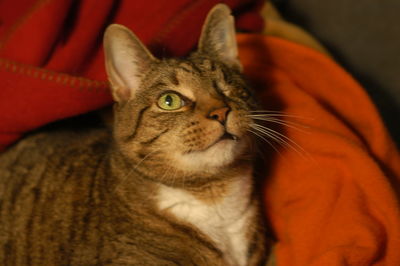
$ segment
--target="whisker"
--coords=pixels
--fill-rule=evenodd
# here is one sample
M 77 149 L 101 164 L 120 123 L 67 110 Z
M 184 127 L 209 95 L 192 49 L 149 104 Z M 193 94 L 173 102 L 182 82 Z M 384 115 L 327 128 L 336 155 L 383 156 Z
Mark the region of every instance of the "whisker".
M 143 163 L 148 157 L 156 152 L 159 152 L 156 150 L 154 151 L 153 151 L 149 153 L 144 157 L 143 158 L 143 159 L 138 162 L 134 167 L 134 169 L 137 169 L 141 163 Z
M 157 150 L 150 152 L 146 155 L 133 167 L 131 169 L 121 180 L 115 187 L 114 190 L 115 191 L 123 184 L 134 171 L 134 170 L 138 168 L 140 164 L 141 164 L 151 155 L 159 151 Z
M 268 136 L 273 137 L 282 142 L 283 143 L 287 143 L 289 144 L 286 140 L 291 142 L 294 143 L 291 139 L 281 133 L 277 132 L 277 131 L 267 127 L 257 124 L 251 124 L 251 126 L 255 129 L 259 130 L 259 131 L 264 133 Z
M 306 120 L 307 119 L 312 119 L 302 116 L 293 115 L 281 113 L 261 113 L 259 114 L 250 114 L 246 116 L 253 118 L 258 117 L 284 117 L 300 119 Z
M 259 132 L 265 135 L 266 136 L 267 136 L 276 142 L 282 145 L 288 146 L 287 145 L 287 144 L 283 139 L 278 136 L 276 136 L 273 132 L 269 132 L 261 128 L 253 127 L 253 129 L 255 129 Z
M 293 129 L 300 131 L 304 133 L 308 133 L 299 127 L 307 128 L 309 128 L 308 127 L 295 122 L 283 120 L 278 118 L 260 117 L 253 117 L 254 120 L 259 120 L 276 123 L 282 125 L 286 126 Z
M 172 187 L 175 187 L 176 182 L 177 184 L 178 178 L 177 180 L 177 175 L 179 171 L 176 167 L 174 170 L 174 172 L 171 179 L 172 183 L 171 184 Z
M 252 133 L 264 141 L 270 146 L 278 153 L 281 154 L 279 150 L 267 139 L 259 133 L 256 131 L 254 131 L 250 129 L 247 130 Z
M 250 126 L 254 129 L 260 132 L 265 134 L 265 135 L 270 137 L 279 143 L 286 146 L 291 148 L 298 153 L 302 155 L 303 155 L 304 152 L 306 155 L 306 152 L 301 146 L 291 139 L 281 133 L 277 132 L 277 131 L 258 124 L 251 124 Z
M 248 112 L 257 113 L 262 113 L 260 112 L 267 113 L 284 113 L 283 111 L 271 110 L 252 110 Z
M 159 180 L 161 183 L 165 183 L 164 182 L 166 179 L 166 177 L 169 172 L 172 168 L 172 167 L 170 164 L 166 171 L 164 171 L 164 173 L 160 178 L 159 176 Z

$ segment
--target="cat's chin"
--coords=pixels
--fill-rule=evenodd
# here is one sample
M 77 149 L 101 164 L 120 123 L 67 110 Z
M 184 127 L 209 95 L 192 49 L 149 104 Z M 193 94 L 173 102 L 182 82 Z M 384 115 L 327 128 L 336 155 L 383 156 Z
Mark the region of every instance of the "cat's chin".
M 244 150 L 245 146 L 244 142 L 230 139 L 222 139 L 214 144 L 208 148 L 204 150 L 198 151 L 194 151 L 176 156 L 176 160 L 178 161 L 178 165 L 183 168 L 183 170 L 194 172 L 211 171 L 216 170 L 229 164 L 233 162 L 240 154 Z

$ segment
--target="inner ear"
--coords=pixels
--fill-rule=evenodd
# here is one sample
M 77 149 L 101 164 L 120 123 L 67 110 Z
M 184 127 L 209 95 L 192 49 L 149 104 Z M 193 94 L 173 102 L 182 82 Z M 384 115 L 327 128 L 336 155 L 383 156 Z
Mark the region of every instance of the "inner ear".
M 114 100 L 118 102 L 127 101 L 133 98 L 138 89 L 144 72 L 149 69 L 151 63 L 156 60 L 150 52 L 136 36 L 127 28 L 118 24 L 111 24 L 106 30 L 104 36 L 105 61 L 108 78 L 111 84 L 112 93 Z
M 227 5 L 223 4 L 218 4 L 211 9 L 211 10 L 208 14 L 205 22 L 203 26 L 199 42 L 198 48 L 200 52 L 216 57 L 229 66 L 234 67 L 240 70 L 242 69 L 238 56 L 238 52 L 234 22 L 234 18 L 231 14 L 231 11 Z

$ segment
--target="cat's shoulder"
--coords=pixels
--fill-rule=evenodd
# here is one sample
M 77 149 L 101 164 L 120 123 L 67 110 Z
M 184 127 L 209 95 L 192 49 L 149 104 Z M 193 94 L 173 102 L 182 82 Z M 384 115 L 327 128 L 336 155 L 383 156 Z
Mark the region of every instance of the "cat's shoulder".
M 42 160 L 46 160 L 51 157 L 53 158 L 73 156 L 76 158 L 76 156 L 102 153 L 106 152 L 111 137 L 108 129 L 104 128 L 88 128 L 80 130 L 79 129 L 61 128 L 62 129 L 50 130 L 40 130 L 24 137 L 5 151 L 0 154 L 0 168 L 10 164 L 14 161 L 20 161 L 36 163 Z

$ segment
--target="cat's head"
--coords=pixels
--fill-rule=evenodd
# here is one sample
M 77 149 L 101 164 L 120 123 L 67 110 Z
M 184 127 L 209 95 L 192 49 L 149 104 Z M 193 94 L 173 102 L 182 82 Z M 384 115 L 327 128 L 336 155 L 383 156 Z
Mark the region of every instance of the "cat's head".
M 149 174 L 148 169 L 157 174 L 162 181 L 174 179 L 172 172 L 191 176 L 203 172 L 215 173 L 247 155 L 252 141 L 248 131 L 251 121 L 247 114 L 255 105 L 246 84 L 242 78 L 234 27 L 234 22 L 227 5 L 219 4 L 210 11 L 203 27 L 197 51 L 183 59 L 158 59 L 153 56 L 132 32 L 123 26 L 115 24 L 107 28 L 104 40 L 107 73 L 112 87 L 112 93 L 116 103 L 114 109 L 114 134 L 116 144 L 126 159 L 132 161 L 132 166 Z

